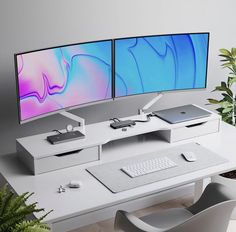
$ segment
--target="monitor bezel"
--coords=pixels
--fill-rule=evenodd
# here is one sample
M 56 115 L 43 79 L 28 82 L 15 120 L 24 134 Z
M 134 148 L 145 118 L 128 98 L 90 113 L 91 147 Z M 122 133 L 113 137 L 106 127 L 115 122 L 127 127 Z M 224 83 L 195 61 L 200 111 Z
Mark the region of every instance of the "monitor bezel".
M 88 106 L 102 103 L 112 101 L 114 100 L 113 91 L 114 86 L 113 79 L 113 39 L 103 39 L 105 40 L 100 40 L 90 41 L 75 43 L 49 47 L 40 49 L 32 50 L 24 52 L 19 52 L 14 54 L 15 77 L 16 83 L 17 103 L 18 116 L 18 120 L 19 124 L 23 124 L 29 122 L 42 118 L 56 114 L 64 111 L 68 111 Z M 30 53 L 42 51 L 51 49 L 67 47 L 71 46 L 87 44 L 92 43 L 96 43 L 99 42 L 110 42 L 111 44 L 111 50 L 110 48 L 111 56 L 111 97 L 107 99 L 104 99 L 90 102 L 76 105 L 67 107 L 46 113 L 41 114 L 24 120 L 21 119 L 21 112 L 20 97 L 19 86 L 18 71 L 17 56 Z
M 114 87 L 113 91 L 114 99 L 122 99 L 128 97 L 135 96 L 152 94 L 159 93 L 178 92 L 192 91 L 203 90 L 207 89 L 207 85 L 208 79 L 207 75 L 208 73 L 208 68 L 209 52 L 210 32 L 193 32 L 189 33 L 182 33 L 166 34 L 162 34 L 152 35 L 142 36 L 122 37 L 113 39 L 113 53 L 113 61 L 114 65 L 113 70 L 113 75 L 114 73 L 113 79 Z M 148 37 L 166 36 L 183 35 L 191 35 L 194 34 L 208 34 L 207 47 L 206 67 L 205 80 L 205 86 L 200 88 L 192 88 L 176 89 L 170 90 L 154 91 L 142 93 L 132 94 L 127 95 L 123 96 L 116 96 L 115 84 L 116 80 L 116 73 L 115 66 L 116 68 L 115 61 L 115 50 L 116 52 L 115 45 L 116 47 L 115 42 L 118 40 L 130 39 Z

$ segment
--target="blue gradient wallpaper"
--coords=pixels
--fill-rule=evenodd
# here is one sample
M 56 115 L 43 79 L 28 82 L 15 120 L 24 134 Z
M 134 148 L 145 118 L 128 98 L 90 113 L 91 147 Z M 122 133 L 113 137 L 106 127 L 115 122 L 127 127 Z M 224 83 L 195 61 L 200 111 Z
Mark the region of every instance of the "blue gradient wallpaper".
M 197 34 L 187 34 L 171 35 L 153 36 L 119 39 L 115 40 L 115 96 L 118 97 L 144 93 L 186 89 L 205 88 L 206 83 L 207 67 L 208 45 L 209 33 L 199 33 Z

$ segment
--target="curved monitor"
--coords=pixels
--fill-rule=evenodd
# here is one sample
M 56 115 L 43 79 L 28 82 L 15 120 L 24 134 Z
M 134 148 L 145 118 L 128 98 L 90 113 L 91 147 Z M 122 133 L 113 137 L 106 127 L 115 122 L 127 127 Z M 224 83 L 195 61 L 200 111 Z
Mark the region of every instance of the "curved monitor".
M 16 72 L 18 91 L 19 119 L 21 123 L 54 113 L 60 110 L 74 107 L 105 100 L 112 98 L 112 40 L 83 43 L 51 48 L 19 54 L 15 55 Z
M 208 55 L 209 33 L 192 33 L 190 34 L 182 34 L 168 35 L 150 36 L 116 39 L 114 44 L 115 52 L 115 97 L 120 97 L 147 93 L 169 91 L 176 90 L 197 89 L 206 88 L 207 67 Z

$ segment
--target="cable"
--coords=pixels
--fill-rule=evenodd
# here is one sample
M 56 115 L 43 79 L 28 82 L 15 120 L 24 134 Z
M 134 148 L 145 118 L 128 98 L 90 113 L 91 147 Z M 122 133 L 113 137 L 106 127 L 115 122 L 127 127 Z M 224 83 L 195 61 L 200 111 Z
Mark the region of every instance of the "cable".
M 134 122 L 144 122 L 142 123 L 146 122 L 149 122 L 150 121 L 150 117 L 147 117 L 147 120 L 131 120 Z
M 150 117 L 156 116 L 152 114 L 148 114 L 147 116 L 147 120 L 132 120 L 130 121 L 137 122 L 142 122 L 140 123 L 149 122 L 150 121 Z M 117 118 L 112 118 L 109 120 L 113 120 L 115 122 L 121 122 L 123 121 Z
M 62 134 L 62 132 L 58 131 L 60 130 L 55 129 L 52 131 L 59 132 L 57 133 Z
M 122 121 L 118 118 L 113 118 L 113 120 L 117 120 L 118 122 Z
M 149 114 L 148 113 L 147 117 L 156 117 L 156 116 L 153 112 Z
M 112 118 L 108 120 L 113 120 L 115 122 L 120 122 L 121 120 L 117 118 Z

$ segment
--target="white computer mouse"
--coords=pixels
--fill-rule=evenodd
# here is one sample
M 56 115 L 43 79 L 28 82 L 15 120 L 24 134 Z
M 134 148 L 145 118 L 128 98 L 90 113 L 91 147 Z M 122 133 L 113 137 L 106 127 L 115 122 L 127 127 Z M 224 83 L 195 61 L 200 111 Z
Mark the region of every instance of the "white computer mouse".
M 68 185 L 69 188 L 81 188 L 82 184 L 82 182 L 77 180 L 71 180 Z
M 186 151 L 181 154 L 184 158 L 185 160 L 189 162 L 193 162 L 197 160 L 197 158 L 194 152 L 188 151 Z

